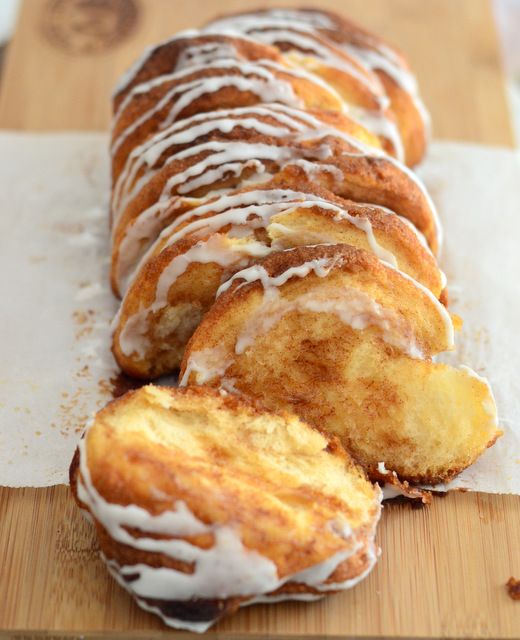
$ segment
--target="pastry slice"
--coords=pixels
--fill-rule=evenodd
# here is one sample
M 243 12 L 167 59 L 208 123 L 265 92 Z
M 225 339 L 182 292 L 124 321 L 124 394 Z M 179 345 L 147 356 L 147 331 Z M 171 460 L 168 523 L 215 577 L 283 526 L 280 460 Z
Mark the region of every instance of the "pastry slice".
M 367 252 L 344 245 L 300 247 L 272 254 L 260 263 L 236 274 L 220 288 L 220 295 L 188 343 L 181 371 L 182 384 L 205 384 L 239 391 L 261 400 L 271 408 L 292 410 L 305 420 L 338 436 L 346 448 L 376 479 L 380 462 L 400 479 L 415 483 L 445 482 L 472 463 L 499 435 L 495 404 L 488 384 L 467 368 L 456 369 L 433 361 L 433 355 L 453 348 L 453 326 L 446 308 L 426 289 L 402 273 L 376 260 Z
M 288 599 L 309 600 L 352 586 L 369 573 L 378 555 L 373 536 L 380 513 L 381 491 L 371 484 L 334 437 L 327 436 L 287 413 L 272 413 L 234 395 L 205 388 L 176 389 L 146 386 L 113 402 L 98 413 L 79 446 L 71 467 L 71 487 L 79 506 L 89 514 L 95 525 L 103 558 L 115 579 L 134 596 L 140 606 L 159 615 L 170 626 L 201 632 L 242 605 Z

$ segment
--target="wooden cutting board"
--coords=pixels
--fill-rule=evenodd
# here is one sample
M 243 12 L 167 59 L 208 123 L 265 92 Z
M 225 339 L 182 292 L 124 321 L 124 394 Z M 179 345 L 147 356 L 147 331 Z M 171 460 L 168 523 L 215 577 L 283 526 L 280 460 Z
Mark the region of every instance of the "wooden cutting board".
M 384 555 L 369 578 L 353 590 L 310 605 L 294 603 L 247 608 L 206 635 L 221 638 L 465 637 L 506 638 L 520 637 L 520 603 L 508 598 L 504 585 L 511 574 L 520 578 L 520 497 L 462 493 L 435 500 L 431 507 L 415 510 L 404 504 L 386 507 L 378 535 Z M 109 94 L 114 81 L 144 47 L 186 27 L 197 25 L 219 12 L 260 4 L 259 0 L 25 0 L 4 70 L 0 99 L 0 127 L 28 130 L 106 129 L 109 122 Z M 157 618 L 138 609 L 127 595 L 108 577 L 98 557 L 92 533 L 78 513 L 65 486 L 44 489 L 0 489 L 0 636 L 104 637 L 154 637 L 169 635 Z M 493 20 L 488 0 L 342 0 L 322 0 L 321 6 L 340 9 L 398 44 L 409 56 L 418 75 L 425 100 L 432 113 L 437 137 L 511 146 L 512 139 Z

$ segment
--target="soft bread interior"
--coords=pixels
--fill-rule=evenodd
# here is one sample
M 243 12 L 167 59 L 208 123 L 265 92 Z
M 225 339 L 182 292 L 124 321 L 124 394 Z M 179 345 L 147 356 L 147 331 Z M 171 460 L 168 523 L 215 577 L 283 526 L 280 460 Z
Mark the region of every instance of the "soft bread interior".
M 351 543 L 338 533 L 345 526 L 352 532 L 373 528 L 377 512 L 377 491 L 339 445 L 293 416 L 271 414 L 231 396 L 224 397 L 210 390 L 199 389 L 181 390 L 147 386 L 126 396 L 101 411 L 87 436 L 88 467 L 97 490 L 108 500 L 125 504 L 134 503 L 156 514 L 170 507 L 177 500 L 183 500 L 198 519 L 210 524 L 231 524 L 237 527 L 246 546 L 258 551 L 275 562 L 282 577 L 320 561 Z
M 345 364 L 343 381 L 350 391 L 347 398 L 338 396 L 338 406 L 344 405 L 349 419 L 348 441 L 343 440 L 363 465 L 372 468 L 376 458 L 380 457 L 388 469 L 395 470 L 401 477 L 433 483 L 447 480 L 471 464 L 498 436 L 496 408 L 488 383 L 466 368 L 454 368 L 445 364 L 392 356 L 371 344 L 360 343 Z M 337 421 L 331 430 L 339 434 L 344 432 L 343 424 Z

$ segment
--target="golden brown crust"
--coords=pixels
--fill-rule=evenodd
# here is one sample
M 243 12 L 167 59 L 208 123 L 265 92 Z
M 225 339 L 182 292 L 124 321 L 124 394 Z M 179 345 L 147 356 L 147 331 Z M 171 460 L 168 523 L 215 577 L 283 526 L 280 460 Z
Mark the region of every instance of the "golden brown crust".
M 440 295 L 439 271 L 434 257 L 423 245 L 414 231 L 395 216 L 373 206 L 355 202 L 338 196 L 326 188 L 308 179 L 304 172 L 292 167 L 281 171 L 268 182 L 261 185 L 237 189 L 229 195 L 239 195 L 258 190 L 263 191 L 275 189 L 300 192 L 332 204 L 355 216 L 366 217 L 376 232 L 380 232 L 378 242 L 384 246 L 386 241 L 391 243 L 393 251 L 400 255 L 403 264 L 399 267 L 432 290 L 436 296 Z M 122 291 L 119 283 L 122 260 L 135 267 L 147 247 L 155 241 L 161 232 L 182 216 L 186 221 L 172 226 L 172 231 L 165 236 L 165 240 L 194 221 L 195 217 L 190 215 L 190 210 L 199 205 L 218 201 L 218 196 L 208 195 L 206 200 L 194 201 L 180 196 L 174 200 L 168 215 L 164 215 L 149 232 L 140 250 L 129 263 L 127 247 L 122 250 L 122 244 L 131 232 L 133 225 L 140 220 L 138 216 L 121 222 L 117 228 L 113 239 L 111 283 L 115 294 L 121 296 Z M 339 233 L 342 226 L 336 212 L 321 208 L 319 215 L 335 221 Z M 212 210 L 202 216 L 197 215 L 197 219 L 210 218 L 216 214 Z M 315 244 L 321 242 L 317 240 L 307 244 Z M 164 246 L 164 241 L 156 246 Z M 127 270 L 132 267 L 124 266 Z
M 127 276 L 134 264 L 125 243 L 137 227 L 141 254 L 159 232 L 192 207 L 195 201 L 218 189 L 241 189 L 245 181 L 263 181 L 262 171 L 272 173 L 274 183 L 311 184 L 311 192 L 326 189 L 343 198 L 385 206 L 411 221 L 424 235 L 434 252 L 438 247 L 435 215 L 428 197 L 412 176 L 389 158 L 359 151 L 356 139 L 377 149 L 382 141 L 345 113 L 342 101 L 370 109 L 376 107 L 382 95 L 376 76 L 345 52 L 317 33 L 311 34 L 318 46 L 357 69 L 364 82 L 339 70 L 337 74 L 321 60 L 316 68 L 301 46 L 297 60 L 271 46 L 227 34 L 201 33 L 175 38 L 155 48 L 122 86 L 113 100 L 116 114 L 113 130 L 113 210 L 117 213 L 113 231 L 112 286 L 117 295 L 122 292 L 118 272 L 122 259 Z M 176 286 L 175 303 L 152 313 L 152 336 L 146 335 L 147 348 L 134 351 L 130 340 L 121 345 L 121 333 L 128 323 L 141 323 L 138 310 L 153 303 L 154 286 L 168 265 L 194 247 L 194 241 L 186 239 L 158 255 L 155 250 L 137 276 L 123 304 L 113 343 L 115 357 L 130 375 L 146 378 L 177 368 L 184 345 L 212 301 L 212 294 L 221 280 L 246 264 L 244 255 L 223 269 L 212 263 L 195 268 L 191 264 Z M 241 81 L 248 77 L 258 82 L 267 73 L 279 87 L 285 83 L 304 109 L 292 109 L 287 135 L 266 135 L 266 129 L 288 123 L 269 105 L 262 105 L 263 112 L 234 111 L 227 125 L 205 128 L 191 137 L 192 121 L 182 119 L 197 114 L 197 124 L 208 124 L 226 108 L 246 107 L 259 104 L 261 91 L 256 96 L 251 84 L 214 83 L 222 74 Z M 432 258 L 407 228 L 368 213 L 366 218 L 401 249 L 402 269 L 439 294 L 439 273 Z M 190 58 L 196 49 L 216 46 L 225 51 L 226 64 L 205 66 Z M 236 142 L 243 147 L 243 155 L 227 170 L 218 171 L 220 150 L 237 149 Z M 162 142 L 162 128 L 175 119 L 180 138 L 168 145 Z M 203 86 L 206 81 L 212 89 L 205 92 L 196 90 L 196 96 L 183 103 L 185 86 Z M 201 175 L 216 174 L 213 180 L 194 181 L 192 189 L 185 180 L 204 165 Z M 313 79 L 313 74 L 327 78 L 342 97 Z M 357 244 L 356 237 L 340 235 L 331 241 Z M 140 230 L 155 216 L 150 239 Z M 266 158 L 255 153 L 266 146 L 274 151 Z M 255 231 L 255 240 L 270 241 L 264 236 Z M 311 74 L 297 69 L 310 63 Z M 285 239 L 281 246 L 290 246 L 292 241 Z M 281 39 L 279 49 L 288 51 Z M 315 124 L 309 125 L 308 117 L 313 116 Z M 160 139 L 159 153 L 153 147 Z M 324 130 L 320 123 L 325 123 L 330 131 Z M 201 146 L 199 152 L 186 153 Z M 259 123 L 251 128 L 251 119 Z
M 116 189 L 120 170 L 113 169 L 113 198 L 112 207 L 118 209 L 118 216 L 113 229 L 113 246 L 115 255 L 128 228 L 137 218 L 155 204 L 163 194 L 163 189 L 168 179 L 184 172 L 205 158 L 211 159 L 212 152 L 204 151 L 180 161 L 175 161 L 175 155 L 183 152 L 198 144 L 223 142 L 229 144 L 235 142 L 251 144 L 250 153 L 244 152 L 243 163 L 254 159 L 255 145 L 271 145 L 275 148 L 290 147 L 295 160 L 305 157 L 312 157 L 313 152 L 323 155 L 320 139 L 323 133 L 320 126 L 315 128 L 315 139 L 303 144 L 298 144 L 299 131 L 295 127 L 304 123 L 301 119 L 307 115 L 314 117 L 317 123 L 324 123 L 336 130 L 377 146 L 377 142 L 357 124 L 342 114 L 310 109 L 305 111 L 293 110 L 294 127 L 287 130 L 287 135 L 279 139 L 260 134 L 246 125 L 252 116 L 260 123 L 279 126 L 279 114 L 264 106 L 262 114 L 251 112 L 236 113 L 232 116 L 234 125 L 230 131 L 224 133 L 217 130 L 206 135 L 196 135 L 182 144 L 172 144 L 164 149 L 152 166 L 143 162 L 131 181 L 125 183 L 124 189 Z M 238 173 L 226 172 L 220 181 L 211 182 L 204 188 L 187 192 L 181 183 L 168 194 L 172 199 L 169 212 L 161 214 L 163 227 L 183 213 L 186 207 L 180 197 L 174 197 L 180 188 L 184 197 L 201 195 L 219 188 L 239 188 L 244 180 L 253 175 L 256 169 L 246 166 Z M 124 143 L 133 148 L 139 142 L 136 130 Z M 337 153 L 354 151 L 354 147 L 345 141 L 337 149 Z M 282 167 L 278 162 L 266 162 L 266 169 L 275 172 Z M 126 170 L 129 174 L 139 158 L 127 160 Z M 131 187 L 149 176 L 133 196 Z M 409 210 L 415 215 L 408 203 L 403 201 L 400 206 L 403 212 Z M 303 171 L 298 170 L 299 181 L 309 181 Z M 191 123 L 187 122 L 178 131 L 187 131 Z M 208 121 L 218 118 L 218 114 L 208 114 Z M 246 126 L 240 124 L 245 120 Z
M 379 514 L 379 490 L 366 479 L 387 483 L 409 498 L 426 503 L 432 496 L 409 483 L 446 481 L 473 462 L 499 435 L 493 398 L 487 383 L 469 370 L 458 370 L 432 362 L 430 357 L 452 347 L 453 323 L 438 299 L 447 304 L 447 292 L 435 259 L 439 238 L 435 208 L 418 179 L 391 155 L 414 165 L 424 156 L 428 124 L 405 58 L 377 37 L 334 13 L 305 8 L 278 13 L 279 25 L 253 18 L 232 33 L 191 32 L 155 47 L 124 80 L 115 95 L 112 140 L 112 288 L 124 295 L 113 338 L 113 353 L 125 372 L 144 379 L 174 370 L 182 360 L 181 384 L 207 383 L 222 390 L 196 386 L 176 390 L 150 386 L 128 393 L 99 412 L 70 465 L 71 489 L 79 506 L 93 516 L 102 552 L 114 577 L 146 607 L 170 624 L 200 630 L 258 595 L 276 600 L 290 596 L 303 599 L 350 586 L 369 572 L 375 560 L 374 531 Z M 194 583 L 200 568 L 216 553 L 216 566 L 222 567 L 221 535 L 234 545 L 234 555 L 250 567 L 246 573 L 211 584 L 211 573 Z M 255 202 L 250 193 L 268 189 L 304 193 L 304 203 L 283 193 L 272 210 L 268 199 Z M 262 587 L 240 589 L 241 580 L 265 575 L 272 576 Z M 247 219 L 232 214 L 251 206 Z

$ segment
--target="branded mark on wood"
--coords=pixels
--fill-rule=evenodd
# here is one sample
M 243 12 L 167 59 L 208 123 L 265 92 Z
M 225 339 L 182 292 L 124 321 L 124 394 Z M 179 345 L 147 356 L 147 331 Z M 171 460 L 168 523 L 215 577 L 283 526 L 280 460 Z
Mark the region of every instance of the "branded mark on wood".
M 41 27 L 44 35 L 53 46 L 74 55 L 89 55 L 101 53 L 113 48 L 128 37 L 135 29 L 139 20 L 139 9 L 136 0 L 49 0 L 45 6 L 42 17 Z

